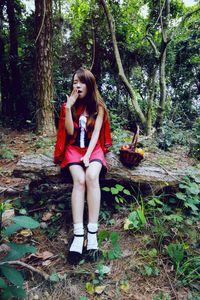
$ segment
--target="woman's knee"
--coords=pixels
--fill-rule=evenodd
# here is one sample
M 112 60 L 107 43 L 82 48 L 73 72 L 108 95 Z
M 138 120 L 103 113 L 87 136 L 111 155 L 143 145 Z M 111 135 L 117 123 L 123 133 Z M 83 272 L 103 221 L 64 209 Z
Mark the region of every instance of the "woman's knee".
M 76 174 L 78 175 L 73 178 L 74 185 L 82 187 L 85 187 L 86 182 L 85 175 L 86 174 Z
M 86 183 L 90 188 L 91 184 L 92 186 L 96 185 L 94 186 L 99 186 L 99 173 L 94 172 L 94 170 L 89 170 L 91 171 L 88 170 L 87 174 L 86 172 Z

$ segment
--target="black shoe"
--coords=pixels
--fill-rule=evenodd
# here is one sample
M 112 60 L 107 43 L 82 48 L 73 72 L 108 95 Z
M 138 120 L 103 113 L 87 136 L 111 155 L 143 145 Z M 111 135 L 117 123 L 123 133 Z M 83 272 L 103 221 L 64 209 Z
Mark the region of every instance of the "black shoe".
M 86 261 L 91 262 L 97 262 L 102 255 L 102 252 L 98 249 L 89 249 L 91 250 L 86 250 L 85 253 L 85 257 Z M 87 227 L 87 232 L 91 234 L 97 234 L 98 232 L 99 231 L 92 232 L 88 230 L 88 229 Z
M 77 252 L 75 251 L 71 251 L 69 250 L 67 257 L 67 262 L 68 260 L 69 264 L 74 265 L 80 264 L 78 263 L 82 260 L 83 256 L 82 253 Z M 74 234 L 74 236 L 79 237 L 84 237 L 84 233 L 83 235 L 80 235 Z M 70 244 L 70 248 L 71 246 L 71 245 L 73 241 L 73 239 L 71 243 Z

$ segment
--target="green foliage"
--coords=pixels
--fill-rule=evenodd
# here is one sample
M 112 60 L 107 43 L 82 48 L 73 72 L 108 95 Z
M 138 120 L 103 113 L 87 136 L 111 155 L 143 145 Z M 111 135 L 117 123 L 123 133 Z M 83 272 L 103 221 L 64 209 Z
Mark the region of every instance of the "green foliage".
M 24 299 L 26 298 L 26 294 L 23 289 L 24 279 L 19 271 L 15 268 L 9 265 L 9 261 L 10 262 L 17 260 L 21 258 L 28 253 L 36 253 L 36 247 L 26 244 L 17 244 L 9 241 L 9 236 L 13 234 L 18 230 L 24 228 L 30 229 L 34 229 L 38 227 L 39 223 L 29 217 L 25 216 L 17 216 L 10 219 L 13 223 L 7 227 L 3 228 L 2 223 L 2 216 L 5 211 L 11 207 L 9 203 L 0 203 L 0 225 L 1 223 L 0 232 L 0 238 L 1 243 L 4 239 L 7 241 L 6 245 L 10 248 L 9 253 L 0 260 L 0 288 L 2 291 L 1 295 L 1 299 L 6 300 L 10 299 L 14 297 L 18 297 Z
M 128 229 L 140 230 L 141 229 L 145 226 L 147 225 L 147 221 L 144 213 L 144 209 L 140 207 L 138 208 L 134 211 L 131 212 L 128 217 L 129 222 L 128 225 Z
M 110 192 L 114 197 L 115 201 L 117 204 L 117 208 L 121 207 L 118 205 L 122 205 L 125 204 L 126 200 L 125 201 L 125 196 L 131 196 L 131 194 L 129 190 L 125 188 L 121 185 L 116 183 L 114 187 L 103 187 L 102 190 L 106 192 Z
M 166 120 L 163 124 L 162 128 L 161 129 L 161 133 L 159 133 L 156 139 L 158 147 L 166 151 L 170 149 L 170 147 L 171 147 L 176 144 L 183 145 L 188 145 L 188 141 L 186 132 L 182 130 L 183 128 L 183 123 L 179 120 L 174 121 L 170 120 Z
M 7 148 L 6 145 L 2 144 L 4 145 L 1 145 L 0 154 L 0 159 L 12 159 L 14 158 L 14 154 L 12 149 Z
M 106 230 L 101 230 L 99 233 L 99 246 L 100 244 L 100 247 L 103 242 L 104 241 L 108 241 L 110 244 L 110 249 L 108 250 L 103 250 L 103 257 L 110 260 L 116 259 L 121 257 L 122 253 L 118 240 L 119 240 L 119 234 L 116 232 L 109 232 Z
M 190 154 L 197 159 L 200 160 L 200 119 L 198 119 L 194 124 L 192 130 L 192 138 L 193 138 L 191 143 L 190 146 Z
M 177 279 L 180 280 L 183 285 L 187 285 L 192 283 L 200 278 L 200 256 L 196 256 L 190 257 L 185 255 L 185 250 L 183 245 L 181 244 L 169 244 L 167 249 L 168 253 L 172 260 L 175 266 Z
M 196 177 L 190 178 L 187 176 L 185 176 L 179 185 L 180 191 L 176 193 L 176 197 L 183 203 L 184 207 L 190 210 L 192 214 L 197 215 L 198 215 L 199 210 L 200 198 L 200 190 L 199 185 L 200 181 L 199 178 Z

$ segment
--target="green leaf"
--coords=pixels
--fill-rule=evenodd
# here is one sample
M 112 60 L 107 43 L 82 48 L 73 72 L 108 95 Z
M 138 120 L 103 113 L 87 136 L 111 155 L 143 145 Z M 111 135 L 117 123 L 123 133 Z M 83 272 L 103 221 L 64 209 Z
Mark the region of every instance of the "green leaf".
M 20 272 L 15 269 L 16 268 L 11 267 L 8 265 L 2 265 L 4 266 L 0 266 L 0 269 L 2 273 L 10 282 L 16 286 L 20 286 L 20 288 L 23 284 L 24 280 Z
M 108 192 L 110 192 L 110 188 L 108 187 L 103 187 L 102 190 Z
M 55 272 L 51 274 L 50 279 L 51 281 L 55 282 L 59 282 L 60 280 L 58 273 Z
M 144 213 L 144 212 L 141 208 L 138 208 L 136 212 L 137 212 L 139 219 L 143 226 L 144 225 L 147 223 Z
M 11 225 L 5 228 L 4 233 L 6 236 L 10 236 L 11 235 L 20 229 L 24 228 L 20 225 L 18 224 L 11 224 Z
M 34 229 L 40 226 L 40 224 L 36 221 L 30 217 L 26 216 L 17 216 L 13 218 L 13 221 L 17 224 L 23 227 L 23 228 Z
M 0 296 L 2 297 L 0 299 L 3 300 L 8 300 L 12 298 L 14 297 L 12 296 L 14 296 L 12 292 L 12 288 L 11 287 L 7 287 L 1 294 Z
M 19 210 L 19 213 L 23 215 L 26 215 L 27 214 L 27 210 L 23 208 Z
M 4 280 L 4 279 L 0 277 L 0 288 L 1 288 L 5 289 L 7 286 L 7 285 Z
M 108 258 L 111 260 L 115 259 L 114 251 L 113 250 L 109 250 L 108 253 Z
M 149 250 L 148 255 L 149 253 L 150 257 L 154 258 L 157 257 L 157 252 L 156 248 L 151 248 L 153 249 Z
M 119 197 L 117 196 L 115 196 L 115 200 L 119 205 Z
M 118 232 L 113 232 L 115 231 L 111 232 L 110 236 L 112 244 L 113 245 L 114 245 L 118 242 L 119 236 Z
M 164 219 L 171 221 L 178 222 L 182 222 L 183 221 L 183 217 L 177 214 L 172 214 L 164 217 L 166 218 Z
M 22 299 L 25 299 L 27 295 L 26 296 L 26 292 L 21 288 L 17 287 L 10 287 L 11 292 L 12 292 L 15 297 L 18 297 Z
M 90 295 L 94 294 L 95 290 L 94 289 L 94 285 L 92 283 L 88 282 L 86 284 L 86 291 L 90 294 L 92 294 Z
M 117 184 L 114 186 L 119 190 L 117 191 L 121 191 L 125 188 L 121 185 Z
M 127 195 L 131 195 L 130 191 L 126 189 L 125 190 L 124 188 L 123 193 Z
M 80 296 L 79 300 L 87 300 L 89 299 L 85 296 Z
M 105 274 L 106 274 L 110 273 L 111 269 L 111 267 L 104 265 L 101 265 L 97 267 L 99 268 L 94 272 L 99 274 L 100 273 L 104 275 Z
M 119 193 L 118 189 L 117 189 L 113 187 L 111 187 L 111 191 L 112 195 L 117 195 Z
M 150 200 L 149 199 L 148 204 L 154 207 L 156 206 L 156 204 L 154 200 L 152 200 L 154 199 Z
M 193 210 L 191 211 L 198 211 L 198 207 L 192 203 L 187 203 L 189 202 L 185 203 L 186 208 L 187 207 L 189 207 Z
M 16 260 L 22 257 L 27 253 L 35 253 L 37 249 L 33 246 L 26 244 L 21 244 L 9 243 L 7 244 L 11 249 L 11 250 L 3 259 L 3 261 Z
M 198 195 L 199 193 L 199 188 L 197 184 L 193 182 L 191 183 L 190 184 L 187 189 L 191 194 Z
M 177 198 L 181 200 L 185 200 L 186 199 L 186 195 L 180 192 L 177 192 L 176 195 Z
M 180 263 L 183 260 L 184 256 L 184 246 L 181 244 L 174 244 L 172 243 L 168 245 L 167 250 L 169 255 L 172 259 L 176 265 Z
M 101 247 L 102 242 L 107 239 L 109 238 L 110 234 L 107 230 L 103 229 L 102 231 L 101 229 L 98 235 L 99 240 L 99 244 Z

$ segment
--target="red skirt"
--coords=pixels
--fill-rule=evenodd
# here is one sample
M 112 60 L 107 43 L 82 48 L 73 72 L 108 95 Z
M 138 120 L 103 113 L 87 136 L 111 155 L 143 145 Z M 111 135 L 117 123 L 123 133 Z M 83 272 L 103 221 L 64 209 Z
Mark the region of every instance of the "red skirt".
M 86 154 L 87 148 L 81 148 L 77 146 L 73 145 L 67 145 L 65 151 L 64 159 L 61 164 L 61 168 L 69 167 L 71 165 L 76 164 L 84 166 L 83 162 L 80 159 Z M 107 169 L 107 165 L 103 150 L 99 144 L 97 144 L 94 149 L 91 155 L 89 160 L 90 162 L 95 161 L 99 161 L 102 165 L 103 168 L 106 173 Z

